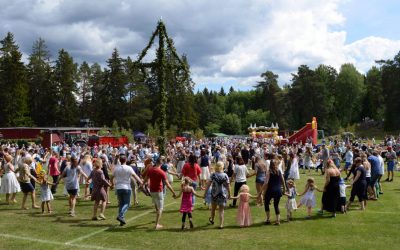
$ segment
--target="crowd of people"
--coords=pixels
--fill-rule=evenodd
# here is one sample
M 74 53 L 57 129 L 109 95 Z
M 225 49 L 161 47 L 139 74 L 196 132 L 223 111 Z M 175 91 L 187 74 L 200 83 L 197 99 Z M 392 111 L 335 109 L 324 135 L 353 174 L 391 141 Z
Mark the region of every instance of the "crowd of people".
M 51 203 L 56 193 L 60 192 L 59 183 L 64 182 L 63 194 L 68 196 L 69 216 L 76 216 L 76 208 L 77 198 L 94 201 L 92 220 L 104 220 L 111 190 L 115 190 L 118 201 L 118 212 L 116 218 L 121 226 L 127 223 L 125 217 L 129 207 L 139 204 L 139 191 L 151 198 L 156 210 L 155 229 L 162 229 L 161 219 L 167 188 L 175 199 L 181 198 L 182 229 L 186 228 L 186 218 L 193 229 L 193 211 L 197 196 L 210 208 L 209 224 L 214 224 L 217 208 L 219 220 L 219 228 L 224 228 L 224 210 L 228 207 L 237 207 L 237 222 L 242 228 L 252 224 L 250 199 L 254 199 L 257 206 L 264 206 L 265 214 L 265 224 L 271 224 L 270 206 L 274 206 L 275 218 L 274 224 L 279 225 L 281 221 L 279 204 L 283 196 L 287 197 L 285 205 L 287 221 L 293 220 L 293 211 L 303 206 L 307 208 L 307 218 L 312 218 L 314 208 L 320 205 L 319 215 L 328 211 L 332 217 L 336 217 L 337 212 L 346 213 L 357 196 L 362 211 L 366 208 L 366 200 L 377 200 L 383 192 L 381 183 L 387 170 L 387 182 L 393 181 L 400 150 L 400 139 L 389 136 L 379 145 L 373 139 L 363 143 L 359 140 L 328 140 L 319 145 L 297 143 L 292 145 L 280 145 L 261 139 L 242 138 L 189 140 L 168 143 L 165 155 L 161 155 L 156 145 L 152 143 L 134 143 L 117 147 L 106 145 L 87 146 L 60 144 L 47 148 L 35 144 L 19 147 L 15 144 L 3 144 L 0 149 L 0 194 L 5 194 L 5 204 L 17 204 L 17 193 L 22 192 L 21 209 L 29 209 L 26 204 L 29 196 L 32 209 L 41 209 L 42 213 L 53 213 Z M 318 187 L 310 171 L 320 172 L 325 178 L 323 186 Z M 298 193 L 296 183 L 303 172 L 307 182 L 302 193 Z M 179 192 L 175 191 L 173 185 L 174 179 L 181 182 Z M 252 195 L 249 179 L 254 176 L 255 190 Z M 37 205 L 37 190 L 40 190 L 41 206 Z M 319 204 L 316 198 L 316 192 L 322 192 L 322 198 Z M 346 190 L 351 187 L 350 199 L 346 201 Z M 297 196 L 301 196 L 300 200 L 296 202 Z

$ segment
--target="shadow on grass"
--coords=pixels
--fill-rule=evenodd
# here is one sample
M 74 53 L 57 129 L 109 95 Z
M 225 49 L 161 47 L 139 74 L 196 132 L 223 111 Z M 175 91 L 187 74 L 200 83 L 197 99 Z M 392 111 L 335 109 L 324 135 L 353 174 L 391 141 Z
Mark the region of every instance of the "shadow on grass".
M 85 223 L 75 224 L 71 225 L 71 227 L 88 228 L 111 228 L 117 226 L 116 224 L 111 224 L 111 222 L 107 224 L 96 224 L 95 222 L 93 223 Z
M 22 211 L 20 207 L 16 207 L 14 208 L 1 208 L 0 211 Z
M 72 217 L 61 217 L 60 213 L 55 220 L 52 222 L 61 223 L 79 223 L 93 221 L 89 218 L 85 218 L 81 219 Z
M 50 213 L 45 212 L 43 215 L 41 212 L 34 212 L 36 213 L 32 213 L 28 214 L 28 216 L 37 218 L 46 217 L 56 217 L 60 216 L 60 214 L 54 213 L 55 212 L 48 214 Z
M 118 225 L 110 227 L 110 228 L 105 231 L 107 232 L 131 232 L 140 230 L 141 231 L 150 231 L 150 229 L 149 227 L 153 228 L 154 224 L 154 222 L 149 222 L 147 223 L 137 224 L 130 226 L 118 226 Z

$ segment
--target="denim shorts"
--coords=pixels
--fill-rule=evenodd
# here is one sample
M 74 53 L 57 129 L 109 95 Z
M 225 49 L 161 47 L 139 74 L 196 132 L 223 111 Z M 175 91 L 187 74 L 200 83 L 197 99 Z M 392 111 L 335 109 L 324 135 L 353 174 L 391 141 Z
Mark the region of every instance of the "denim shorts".
M 387 164 L 387 171 L 393 171 L 394 170 L 395 162 L 393 161 L 388 161 Z

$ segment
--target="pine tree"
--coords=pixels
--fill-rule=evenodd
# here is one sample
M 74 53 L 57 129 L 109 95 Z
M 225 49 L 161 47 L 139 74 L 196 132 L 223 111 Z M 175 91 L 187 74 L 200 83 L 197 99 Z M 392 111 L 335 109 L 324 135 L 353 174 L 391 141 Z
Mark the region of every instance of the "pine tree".
M 38 126 L 53 126 L 56 118 L 58 109 L 57 104 L 58 100 L 57 95 L 57 89 L 53 86 L 54 82 L 52 80 L 52 69 L 50 65 L 50 53 L 48 50 L 44 40 L 40 38 L 33 44 L 31 56 L 29 58 L 29 63 L 27 67 L 28 71 L 28 83 L 30 87 L 29 96 L 30 110 L 33 121 Z
M 219 95 L 222 96 L 226 96 L 226 95 L 225 91 L 223 87 L 222 86 L 219 92 Z
M 83 118 L 88 118 L 89 116 L 89 110 L 91 98 L 92 93 L 91 92 L 92 86 L 91 88 L 91 83 L 90 79 L 91 75 L 90 67 L 86 61 L 84 61 L 80 66 L 78 71 L 78 75 L 80 84 L 79 85 L 79 89 L 78 94 L 79 92 L 80 106 L 80 117 Z
M 111 56 L 107 61 L 108 68 L 105 72 L 104 84 L 104 88 L 101 93 L 100 106 L 102 110 L 101 120 L 103 124 L 110 126 L 114 120 L 121 124 L 127 113 L 126 96 L 127 92 L 126 87 L 127 81 L 123 61 L 119 54 L 118 50 L 115 48 Z
M 105 83 L 105 75 L 101 67 L 98 63 L 94 63 L 90 68 L 90 70 L 91 74 L 89 79 L 90 83 L 91 90 L 90 91 L 92 95 L 91 94 L 91 99 L 89 104 L 89 108 L 90 117 L 98 127 L 107 124 L 103 122 L 102 118 L 103 114 L 102 105 L 102 96 L 104 95 Z
M 382 73 L 380 69 L 374 66 L 367 72 L 365 79 L 366 92 L 363 109 L 363 116 L 371 118 L 380 121 L 384 118 L 385 102 L 383 90 L 382 85 Z
M 59 52 L 54 71 L 54 83 L 57 88 L 58 94 L 58 113 L 55 124 L 57 126 L 77 126 L 79 119 L 79 111 L 77 101 L 77 92 L 78 92 L 76 80 L 77 69 L 77 65 L 73 63 L 73 59 L 68 52 L 63 49 L 62 48 Z
M 0 90 L 1 88 L 0 97 L 0 126 L 27 126 L 32 125 L 32 121 L 29 115 L 28 98 L 29 87 L 27 83 L 26 73 L 26 69 L 22 61 L 21 62 L 22 55 L 19 51 L 18 45 L 15 44 L 13 33 L 8 32 L 5 38 L 0 41 L 1 46 L 0 51 Z
M 261 77 L 264 79 L 256 84 L 256 88 L 261 94 L 260 98 L 261 96 L 260 102 L 265 104 L 264 110 L 269 111 L 270 111 L 272 120 L 277 121 L 279 116 L 279 110 L 277 102 L 277 96 L 281 89 L 278 84 L 278 75 L 275 74 L 271 71 L 267 71 L 263 73 L 262 72 Z
M 400 109 L 400 61 L 400 51 L 394 58 L 393 60 L 381 61 L 378 63 L 382 64 L 381 70 L 382 72 L 382 84 L 383 94 L 385 101 L 385 129 L 390 130 L 398 130 L 400 122 L 400 116 L 397 114 Z
M 153 111 L 150 105 L 151 95 L 150 97 L 148 86 L 144 82 L 144 75 L 141 71 L 137 64 L 136 64 L 128 57 L 125 63 L 126 72 L 128 81 L 128 108 L 127 115 L 125 118 L 128 127 L 134 128 L 137 131 L 144 131 L 151 122 Z

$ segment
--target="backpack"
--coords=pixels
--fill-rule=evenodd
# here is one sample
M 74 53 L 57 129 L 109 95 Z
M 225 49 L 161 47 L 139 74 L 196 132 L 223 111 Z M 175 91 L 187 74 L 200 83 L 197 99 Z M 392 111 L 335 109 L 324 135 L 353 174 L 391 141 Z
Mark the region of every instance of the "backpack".
M 222 198 L 226 199 L 227 197 L 226 190 L 224 186 L 224 184 L 226 181 L 226 175 L 218 176 L 214 173 L 211 177 L 212 183 L 211 196 L 215 198 Z

